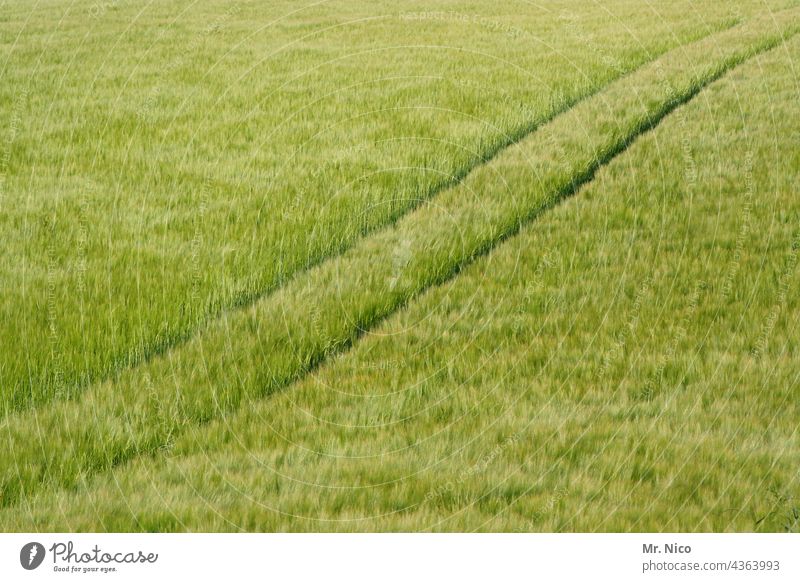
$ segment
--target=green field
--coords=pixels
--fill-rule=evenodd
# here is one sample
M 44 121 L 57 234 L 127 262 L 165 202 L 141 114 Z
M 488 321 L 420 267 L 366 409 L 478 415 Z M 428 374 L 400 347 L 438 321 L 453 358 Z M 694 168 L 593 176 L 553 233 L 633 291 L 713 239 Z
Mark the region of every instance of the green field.
M 0 4 L 0 289 L 0 530 L 19 531 L 800 531 L 800 146 L 800 4 L 796 1 L 573 1 L 488 3 L 436 1 L 405 3 L 174 2 L 30 0 Z

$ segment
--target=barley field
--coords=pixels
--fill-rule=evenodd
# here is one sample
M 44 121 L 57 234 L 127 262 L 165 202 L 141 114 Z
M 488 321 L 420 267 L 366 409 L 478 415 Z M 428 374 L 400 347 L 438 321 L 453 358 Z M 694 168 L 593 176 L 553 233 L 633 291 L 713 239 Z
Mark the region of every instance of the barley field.
M 800 531 L 800 1 L 621 0 L 321 2 L 191 0 L 0 0 L 0 530 L 5 531 Z

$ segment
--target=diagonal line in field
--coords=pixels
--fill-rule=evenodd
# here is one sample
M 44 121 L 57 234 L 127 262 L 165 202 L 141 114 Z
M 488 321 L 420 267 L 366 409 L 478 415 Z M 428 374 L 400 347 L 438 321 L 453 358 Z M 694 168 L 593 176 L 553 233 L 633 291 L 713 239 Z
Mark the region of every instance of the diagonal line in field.
M 497 157 L 494 163 L 477 169 L 462 185 L 442 193 L 440 199 L 403 218 L 395 227 L 363 240 L 350 251 L 315 268 L 264 300 L 211 326 L 208 331 L 172 354 L 96 387 L 80 402 L 65 402 L 10 419 L 6 426 L 10 455 L 1 459 L 3 476 L 0 505 L 9 506 L 41 487 L 70 487 L 91 475 L 167 446 L 189 428 L 218 417 L 252 399 L 279 391 L 354 344 L 362 335 L 428 289 L 454 278 L 460 270 L 517 233 L 524 225 L 575 193 L 603 167 L 669 114 L 738 64 L 783 42 L 783 35 L 768 23 L 717 36 L 627 78 L 555 120 L 543 130 Z M 401 277 L 394 274 L 393 257 L 396 248 L 405 248 L 406 241 L 411 252 Z M 570 152 L 564 159 L 552 158 L 556 151 Z M 796 33 L 797 25 L 786 27 L 787 36 Z
M 302 364 L 292 376 L 281 380 L 274 374 L 263 379 L 262 384 L 270 388 L 264 392 L 270 394 L 304 377 L 322 364 L 330 357 L 346 351 L 359 339 L 427 290 L 452 280 L 467 266 L 490 253 L 506 240 L 514 236 L 527 224 L 574 195 L 586 184 L 592 181 L 599 170 L 623 153 L 641 136 L 652 130 L 667 116 L 682 105 L 689 102 L 706 87 L 723 76 L 732 69 L 753 57 L 773 48 L 797 32 L 793 31 L 785 37 L 778 37 L 765 42 L 746 53 L 735 55 L 713 67 L 707 74 L 662 102 L 647 115 L 634 123 L 627 134 L 620 137 L 606 148 L 602 148 L 586 167 L 574 173 L 568 181 L 560 185 L 537 206 L 533 206 L 496 230 L 492 235 L 485 238 L 449 264 L 446 258 L 436 262 L 439 268 L 430 271 L 432 276 L 378 312 L 369 308 L 351 314 L 352 333 L 311 351 L 304 352 L 299 350 L 295 352 Z M 343 291 L 339 289 L 339 295 L 350 297 L 352 286 Z M 354 273 L 345 265 L 340 268 L 341 273 Z M 287 325 L 288 337 L 292 338 L 292 327 Z M 296 346 L 300 347 L 303 335 L 299 334 Z M 314 301 L 308 303 L 309 311 L 314 309 Z M 375 257 L 374 263 L 381 264 L 380 257 Z M 452 257 L 453 252 L 445 253 Z M 345 304 L 343 296 L 340 301 Z
M 275 293 L 308 271 L 340 256 L 364 238 L 393 227 L 405 216 L 413 212 L 423 204 L 434 199 L 442 192 L 458 186 L 475 170 L 491 162 L 504 151 L 520 142 L 543 126 L 582 102 L 595 96 L 610 84 L 634 72 L 653 60 L 648 60 L 636 64 L 629 69 L 612 77 L 607 84 L 594 86 L 580 94 L 571 97 L 560 106 L 544 113 L 539 117 L 524 125 L 512 128 L 482 151 L 477 151 L 469 163 L 454 169 L 451 175 L 436 183 L 401 211 L 369 229 L 340 249 L 314 256 L 265 287 L 239 294 L 217 310 L 210 312 L 186 330 L 168 333 L 155 341 L 148 341 L 134 351 L 127 350 L 114 355 L 109 365 L 100 370 L 85 372 L 81 378 L 70 380 L 58 398 L 49 396 L 33 397 L 24 390 L 17 391 L 21 396 L 4 403 L 6 416 L 41 405 L 45 405 L 54 400 L 79 398 L 85 389 L 97 383 L 111 380 L 121 373 L 146 364 L 155 358 L 162 356 L 190 341 L 219 319 L 237 311 L 245 309 Z M 648 57 L 657 58 L 669 51 L 671 47 L 663 47 L 649 52 Z M 714 34 L 732 28 L 737 23 L 733 22 L 710 32 Z M 503 128 L 492 127 L 498 131 Z

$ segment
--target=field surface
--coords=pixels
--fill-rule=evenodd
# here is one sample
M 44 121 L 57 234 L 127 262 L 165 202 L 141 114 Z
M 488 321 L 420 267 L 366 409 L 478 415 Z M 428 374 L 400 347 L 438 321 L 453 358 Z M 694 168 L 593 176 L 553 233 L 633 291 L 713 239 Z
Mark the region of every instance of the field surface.
M 461 1 L 322 3 L 121 0 L 0 2 L 0 435 L 0 531 L 800 531 L 800 72 L 800 2 L 783 0 L 636 2 L 631 0 L 482 3 Z

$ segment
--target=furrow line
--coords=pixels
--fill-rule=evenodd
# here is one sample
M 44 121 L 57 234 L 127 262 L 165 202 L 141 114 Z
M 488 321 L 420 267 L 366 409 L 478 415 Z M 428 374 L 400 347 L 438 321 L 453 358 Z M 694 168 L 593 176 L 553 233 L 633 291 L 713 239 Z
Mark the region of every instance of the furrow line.
M 340 354 L 367 332 L 423 292 L 455 277 L 464 266 L 494 249 L 530 221 L 573 194 L 634 141 L 729 70 L 796 33 L 799 10 L 791 10 L 783 25 L 766 17 L 680 49 L 613 84 L 591 100 L 585 101 L 471 173 L 461 184 L 402 218 L 394 227 L 362 240 L 345 254 L 325 262 L 249 308 L 224 317 L 181 348 L 112 380 L 92 387 L 81 401 L 65 402 L 10 418 L 5 428 L 8 454 L 1 458 L 0 506 L 15 504 L 42 488 L 70 488 L 95 473 L 171 446 L 178 438 L 192 438 L 190 428 L 221 417 L 250 401 L 282 390 L 333 356 Z
M 40 406 L 45 406 L 54 400 L 80 398 L 83 391 L 98 383 L 112 380 L 125 371 L 139 367 L 180 347 L 198 336 L 220 319 L 247 308 L 265 299 L 307 272 L 341 256 L 361 240 L 392 228 L 404 217 L 414 212 L 423 204 L 434 199 L 444 191 L 456 187 L 477 169 L 489 163 L 504 151 L 520 142 L 557 117 L 566 113 L 575 106 L 596 95 L 614 82 L 649 64 L 653 60 L 640 63 L 612 78 L 608 84 L 598 85 L 583 93 L 571 97 L 559 107 L 542 113 L 541 117 L 521 126 L 511 129 L 489 145 L 484 151 L 478 151 L 466 165 L 454 169 L 452 175 L 436 183 L 416 200 L 384 222 L 366 231 L 346 246 L 318 256 L 311 256 L 303 263 L 263 288 L 242 293 L 220 308 L 209 313 L 198 322 L 184 331 L 169 333 L 160 339 L 146 343 L 132 352 L 123 352 L 114 357 L 109 367 L 87 373 L 83 378 L 70 380 L 58 398 L 39 399 L 28 395 L 4 403 L 6 416 Z M 665 48 L 660 51 L 653 51 L 652 56 L 657 59 L 670 49 Z

